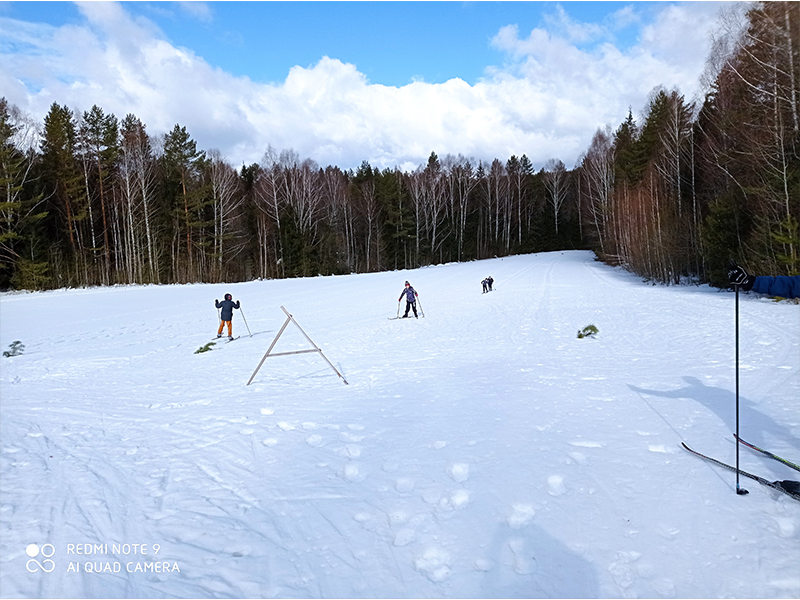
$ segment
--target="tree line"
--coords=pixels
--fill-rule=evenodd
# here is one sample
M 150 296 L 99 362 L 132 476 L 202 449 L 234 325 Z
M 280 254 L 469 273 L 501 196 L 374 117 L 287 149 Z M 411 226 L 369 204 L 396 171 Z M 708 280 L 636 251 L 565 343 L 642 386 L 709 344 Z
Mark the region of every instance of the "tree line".
M 141 120 L 131 113 L 121 120 L 96 105 L 81 114 L 54 102 L 41 125 L 0 98 L 0 289 L 42 289 L 96 285 L 235 281 L 377 271 L 558 249 L 591 248 L 603 260 L 663 284 L 690 280 L 725 286 L 725 265 L 732 258 L 760 274 L 800 274 L 800 130 L 798 116 L 800 6 L 787 1 L 756 4 L 745 16 L 732 9 L 721 22 L 707 66 L 703 103 L 688 103 L 678 90 L 654 89 L 638 124 L 631 113 L 617 128 L 599 129 L 573 169 L 553 158 L 537 171 L 526 155 L 488 162 L 432 152 L 425 164 L 410 172 L 372 167 L 366 160 L 355 171 L 320 165 L 289 150 L 267 149 L 261 162 L 236 169 L 217 150 L 203 151 L 180 124 L 163 136 L 150 136 Z

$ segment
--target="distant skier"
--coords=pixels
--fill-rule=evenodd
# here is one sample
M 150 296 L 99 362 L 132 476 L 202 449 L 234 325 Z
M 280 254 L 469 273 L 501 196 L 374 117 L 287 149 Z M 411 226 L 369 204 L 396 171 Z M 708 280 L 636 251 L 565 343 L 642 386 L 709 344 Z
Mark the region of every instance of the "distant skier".
M 398 302 L 402 301 L 404 295 L 405 295 L 407 303 L 403 318 L 408 318 L 409 314 L 409 310 L 413 310 L 415 318 L 418 318 L 416 306 L 416 298 L 418 295 L 408 281 L 406 281 L 404 290 L 402 291 Z
M 800 276 L 753 276 L 749 274 L 741 267 L 732 262 L 728 270 L 728 276 L 730 284 L 740 286 L 743 291 L 753 291 L 762 294 L 786 298 L 796 298 L 800 297 Z
M 492 277 L 490 276 L 486 279 L 488 286 L 488 291 L 492 291 L 492 286 L 494 281 Z
M 239 309 L 240 305 L 239 301 L 233 302 L 231 294 L 225 294 L 223 302 L 215 299 L 215 304 L 216 308 L 221 309 L 220 318 L 221 319 L 217 337 L 222 337 L 223 328 L 227 323 L 228 333 L 228 338 L 232 340 L 232 323 L 233 309 Z
M 482 293 L 487 293 L 488 291 L 488 278 L 485 279 L 481 281 L 482 289 L 483 289 Z

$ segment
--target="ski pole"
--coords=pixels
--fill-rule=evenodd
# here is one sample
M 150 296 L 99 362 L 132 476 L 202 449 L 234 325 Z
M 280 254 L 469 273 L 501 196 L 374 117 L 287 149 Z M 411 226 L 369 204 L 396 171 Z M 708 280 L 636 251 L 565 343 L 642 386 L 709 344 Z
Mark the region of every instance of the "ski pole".
M 251 338 L 252 336 L 252 334 L 249 329 L 249 325 L 248 325 L 244 314 L 242 309 L 241 308 L 241 303 L 240 305 L 240 309 L 239 309 L 245 324 L 247 329 L 250 336 Z
M 417 301 L 419 304 L 420 312 L 422 317 L 424 317 L 424 311 L 421 305 L 421 301 L 420 301 L 419 297 L 417 297 Z
M 397 313 L 396 318 L 399 318 L 400 307 L 401 303 L 401 299 L 399 299 L 398 302 L 397 309 Z
M 739 450 L 740 446 L 739 439 L 739 401 L 740 397 L 739 388 L 739 289 L 740 285 L 734 284 L 735 296 L 735 378 L 736 400 L 736 436 L 737 440 L 736 445 L 736 493 L 739 495 L 745 495 L 749 493 L 746 489 L 740 487 L 739 480 Z

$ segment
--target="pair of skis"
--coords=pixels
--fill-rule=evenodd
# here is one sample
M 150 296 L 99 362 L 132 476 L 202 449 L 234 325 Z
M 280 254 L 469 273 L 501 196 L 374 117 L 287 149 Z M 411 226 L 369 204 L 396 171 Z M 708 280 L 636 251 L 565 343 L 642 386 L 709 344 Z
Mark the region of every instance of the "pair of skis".
M 788 495 L 796 500 L 800 501 L 800 482 L 791 480 L 774 481 L 770 481 L 764 478 L 739 469 L 737 473 L 754 480 L 767 487 L 775 489 Z M 800 472 L 800 466 L 767 450 L 763 449 L 740 438 L 734 435 L 739 442 L 748 447 L 799 472 Z M 717 465 L 732 471 L 737 472 L 736 468 L 713 458 L 700 453 L 690 448 L 685 442 L 681 445 L 688 451 L 693 454 Z

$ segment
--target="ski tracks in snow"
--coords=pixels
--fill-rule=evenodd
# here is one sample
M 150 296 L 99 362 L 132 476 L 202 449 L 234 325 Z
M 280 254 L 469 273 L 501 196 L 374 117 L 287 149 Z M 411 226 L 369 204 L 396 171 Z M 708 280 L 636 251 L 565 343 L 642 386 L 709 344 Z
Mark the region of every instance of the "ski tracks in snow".
M 710 367 L 719 354 L 718 319 L 666 332 L 660 320 L 679 325 L 681 309 L 695 320 L 699 301 L 718 311 L 720 295 L 642 286 L 637 277 L 594 263 L 588 252 L 505 258 L 401 273 L 244 284 L 240 288 L 277 295 L 334 363 L 347 366 L 347 387 L 315 356 L 270 358 L 251 386 L 243 386 L 271 339 L 242 339 L 220 351 L 195 356 L 201 326 L 216 330 L 216 315 L 205 298 L 210 289 L 185 286 L 118 291 L 150 306 L 157 299 L 173 319 L 151 323 L 133 309 L 118 328 L 105 316 L 84 345 L 72 342 L 71 324 L 58 320 L 64 309 L 108 306 L 106 294 L 64 294 L 65 305 L 45 328 L 64 342 L 34 341 L 31 354 L 3 367 L 2 471 L 4 560 L 16 567 L 27 543 L 161 543 L 165 558 L 180 563 L 181 573 L 104 577 L 83 575 L 34 580 L 23 570 L 3 577 L 10 595 L 50 597 L 626 597 L 749 596 L 763 589 L 789 598 L 798 587 L 779 573 L 785 565 L 771 541 L 750 545 L 750 520 L 731 534 L 726 528 L 741 517 L 740 499 L 719 496 L 722 483 L 674 452 L 681 435 L 730 436 L 713 410 L 730 397 L 712 395 L 729 366 Z M 788 506 L 752 494 L 765 532 L 790 545 L 800 529 Z M 426 318 L 389 321 L 402 280 L 409 277 L 420 292 Z M 794 342 L 776 331 L 771 345 L 760 345 L 751 359 L 756 366 L 792 351 Z M 261 318 L 248 308 L 248 318 L 275 333 L 285 317 L 273 306 Z M 595 339 L 576 340 L 576 331 L 592 322 L 601 330 Z M 758 567 L 736 557 L 755 547 L 765 559 Z M 481 295 L 478 281 L 491 272 L 497 291 Z M 728 585 L 723 575 L 734 570 L 746 574 L 740 587 Z M 170 335 L 168 344 L 147 337 L 151 324 Z M 349 314 L 331 319 L 331 308 L 347 297 Z M 282 340 L 293 350 L 306 342 L 288 337 Z M 204 310 L 183 310 L 203 296 Z M 652 314 L 650 302 L 670 314 Z M 388 310 L 376 305 L 386 292 Z M 715 560 L 729 567 L 718 575 Z
M 470 507 L 496 499 L 476 497 L 471 485 L 475 465 L 481 462 L 474 449 L 481 444 L 475 441 L 465 445 L 472 457 L 466 460 L 453 459 L 456 444 L 440 439 L 412 440 L 403 456 L 386 455 L 386 447 L 399 443 L 392 428 L 375 431 L 358 423 L 309 421 L 292 409 L 261 407 L 254 434 L 238 432 L 250 438 L 253 465 L 259 465 L 257 474 L 239 469 L 218 455 L 214 459 L 225 465 L 225 473 L 207 466 L 201 468 L 207 482 L 203 488 L 234 496 L 240 510 L 227 514 L 233 519 L 246 519 L 250 527 L 264 520 L 281 524 L 269 538 L 287 559 L 277 570 L 280 581 L 293 583 L 281 593 L 317 596 L 357 596 L 380 587 L 387 595 L 402 594 L 416 574 L 433 586 L 444 585 L 463 594 L 486 575 L 506 567 L 523 580 L 501 576 L 508 591 L 528 587 L 536 573 L 526 530 L 532 525 L 536 511 L 532 503 L 509 503 L 503 516 L 507 539 L 498 549 L 478 543 L 470 535 L 481 516 L 470 516 Z M 245 525 L 239 524 L 240 553 L 257 561 L 267 559 L 261 542 L 246 542 Z M 564 493 L 554 478 L 549 483 L 554 494 Z M 203 529 L 210 530 L 216 526 L 209 521 Z M 220 507 L 221 496 L 211 503 Z M 292 466 L 280 464 L 290 458 Z

